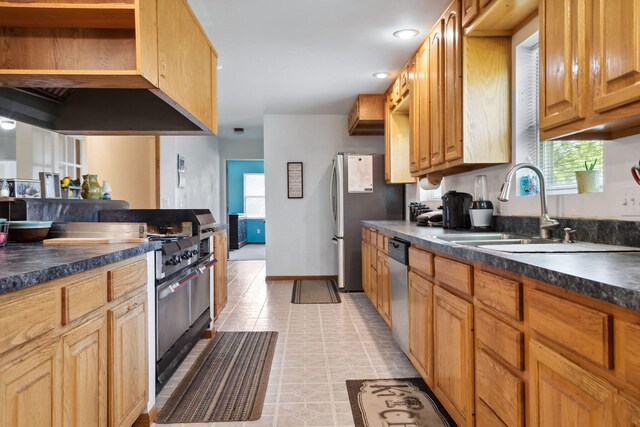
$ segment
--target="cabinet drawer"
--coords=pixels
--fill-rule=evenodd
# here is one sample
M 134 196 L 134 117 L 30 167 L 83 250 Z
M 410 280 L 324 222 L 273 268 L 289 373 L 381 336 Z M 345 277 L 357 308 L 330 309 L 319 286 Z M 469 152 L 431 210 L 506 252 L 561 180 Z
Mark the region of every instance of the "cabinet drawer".
M 475 328 L 476 339 L 489 349 L 493 351 L 502 358 L 509 364 L 515 368 L 521 370 L 523 369 L 523 333 L 501 321 L 495 318 L 486 312 L 480 309 L 476 309 Z
M 369 242 L 373 245 L 377 245 L 377 231 L 373 229 L 369 229 Z
M 128 265 L 112 270 L 108 272 L 108 293 L 109 301 L 116 299 L 126 293 L 146 284 L 147 280 L 147 266 L 146 261 L 140 260 Z
M 595 363 L 608 369 L 612 367 L 612 320 L 610 315 L 582 305 L 536 290 L 529 290 L 527 296 L 529 323 L 531 329 L 553 340 L 558 344 Z
M 388 242 L 388 236 L 385 235 L 381 233 L 378 233 L 377 238 L 377 245 L 378 249 L 379 249 L 386 253 L 388 250 L 387 246 Z
M 107 301 L 107 286 L 105 274 L 99 274 L 84 279 L 80 282 L 71 284 L 62 288 L 62 292 L 63 324 L 67 324 L 105 305 Z
M 473 284 L 472 267 L 462 263 L 439 257 L 435 257 L 435 278 L 440 283 L 470 295 L 472 295 L 473 291 L 472 284 Z
M 482 303 L 516 320 L 522 320 L 522 287 L 521 283 L 493 274 L 482 271 L 475 271 L 475 277 L 474 290 L 477 297 Z
M 60 300 L 55 290 L 49 290 L 26 296 L 9 303 L 5 303 L 0 310 L 0 354 L 27 342 L 52 330 L 59 324 Z
M 412 247 L 409 247 L 409 265 L 413 271 L 417 271 L 425 275 L 433 277 L 434 271 L 434 254 Z
M 524 422 L 524 389 L 522 380 L 510 372 L 499 363 L 482 350 L 478 350 L 476 357 L 476 397 L 480 400 L 507 426 L 522 426 Z

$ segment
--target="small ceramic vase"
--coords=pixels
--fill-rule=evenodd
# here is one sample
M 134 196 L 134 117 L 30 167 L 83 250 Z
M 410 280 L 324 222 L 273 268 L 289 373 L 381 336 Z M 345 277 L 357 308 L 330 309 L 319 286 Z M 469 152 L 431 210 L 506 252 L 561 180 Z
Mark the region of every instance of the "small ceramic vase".
M 89 175 L 83 175 L 83 179 L 82 190 L 81 195 L 83 199 L 101 199 L 102 195 L 102 189 L 98 182 L 97 175 L 87 174 Z

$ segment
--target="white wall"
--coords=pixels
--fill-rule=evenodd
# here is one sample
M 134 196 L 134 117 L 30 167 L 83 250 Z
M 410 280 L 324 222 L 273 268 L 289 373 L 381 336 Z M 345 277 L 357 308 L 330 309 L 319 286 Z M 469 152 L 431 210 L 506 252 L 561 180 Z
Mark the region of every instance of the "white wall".
M 206 208 L 211 210 L 217 222 L 227 222 L 221 217 L 220 200 L 220 163 L 219 142 L 216 136 L 161 136 L 160 141 L 160 202 L 161 208 Z M 182 189 L 178 188 L 177 161 L 178 153 L 185 158 L 186 170 L 186 186 Z
M 332 221 L 330 213 L 329 192 L 332 159 L 337 152 L 346 151 L 365 153 L 384 153 L 384 137 L 349 137 L 347 130 L 347 119 L 345 115 L 264 115 L 264 148 L 266 191 L 266 275 L 274 276 L 337 275 L 337 257 L 336 248 L 332 243 Z M 290 161 L 303 161 L 303 175 L 304 199 L 288 199 L 286 165 Z
M 227 174 L 226 170 L 227 160 L 237 160 L 260 159 L 264 159 L 264 143 L 263 139 L 226 139 L 222 138 L 220 141 L 220 168 L 221 212 L 223 216 L 218 222 L 228 222 L 227 216 Z

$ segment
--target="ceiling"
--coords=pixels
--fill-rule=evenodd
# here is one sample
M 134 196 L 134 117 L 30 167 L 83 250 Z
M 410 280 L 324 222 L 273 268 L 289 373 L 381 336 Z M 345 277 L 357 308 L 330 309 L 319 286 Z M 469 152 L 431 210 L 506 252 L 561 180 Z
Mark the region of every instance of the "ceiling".
M 398 71 L 415 51 L 436 19 L 442 14 L 450 0 L 189 0 L 190 4 L 219 54 L 218 87 L 218 99 L 220 134 L 221 138 L 234 138 L 233 127 L 247 128 L 243 138 L 262 138 L 263 114 L 347 114 L 358 93 L 381 93 L 385 91 Z M 392 36 L 393 31 L 404 28 L 416 28 L 422 32 L 417 38 L 403 41 Z M 388 80 L 373 79 L 372 73 L 386 70 L 392 73 Z

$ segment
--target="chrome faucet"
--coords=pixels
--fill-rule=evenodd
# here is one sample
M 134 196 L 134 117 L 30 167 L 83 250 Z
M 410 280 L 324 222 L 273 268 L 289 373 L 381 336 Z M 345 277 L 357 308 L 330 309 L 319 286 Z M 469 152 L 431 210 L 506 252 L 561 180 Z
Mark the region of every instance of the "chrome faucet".
M 509 193 L 512 181 L 517 171 L 523 168 L 527 168 L 535 172 L 538 177 L 540 185 L 540 201 L 541 205 L 540 226 L 540 239 L 552 239 L 552 230 L 559 227 L 559 222 L 556 220 L 549 217 L 547 209 L 547 201 L 545 183 L 542 171 L 534 165 L 530 163 L 521 163 L 516 165 L 509 171 L 501 188 L 498 198 L 501 202 L 507 202 L 509 199 Z

